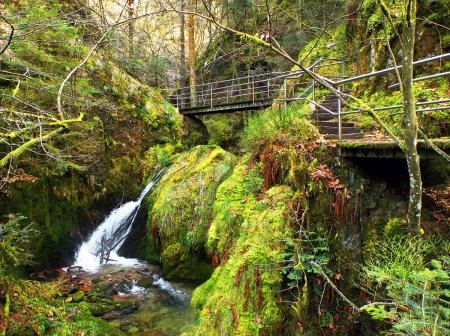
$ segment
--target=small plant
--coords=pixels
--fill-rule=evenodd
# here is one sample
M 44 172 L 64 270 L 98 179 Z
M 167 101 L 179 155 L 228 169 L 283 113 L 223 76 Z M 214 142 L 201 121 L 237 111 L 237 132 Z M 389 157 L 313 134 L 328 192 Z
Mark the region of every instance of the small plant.
M 374 319 L 384 321 L 392 325 L 392 332 L 410 335 L 448 335 L 450 331 L 450 293 L 448 289 L 450 285 L 450 259 L 448 255 L 448 244 L 441 244 L 441 239 L 422 239 L 415 237 L 398 237 L 382 241 L 378 244 L 376 249 L 363 268 L 362 277 L 364 284 L 363 288 L 374 296 L 375 301 L 381 300 L 395 303 L 393 307 L 379 306 L 372 306 L 366 310 Z M 436 257 L 430 259 L 429 255 L 434 252 Z

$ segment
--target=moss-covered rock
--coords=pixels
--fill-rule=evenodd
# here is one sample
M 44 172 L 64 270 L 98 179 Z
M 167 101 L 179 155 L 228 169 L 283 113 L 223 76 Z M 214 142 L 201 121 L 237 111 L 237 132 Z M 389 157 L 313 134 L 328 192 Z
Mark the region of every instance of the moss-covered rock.
M 288 241 L 294 234 L 290 226 L 289 203 L 293 195 L 291 188 L 284 186 L 273 187 L 258 197 L 245 186 L 249 173 L 248 164 L 245 158 L 234 170 L 232 175 L 219 187 L 215 204 L 215 218 L 208 237 L 208 245 L 211 252 L 220 254 L 220 263 L 209 280 L 195 290 L 192 301 L 193 306 L 200 311 L 199 321 L 193 333 L 197 335 L 275 335 L 282 323 L 282 316 L 279 293 L 283 279 L 281 268 L 275 266 L 284 259 Z
M 163 271 L 166 276 L 200 279 L 206 278 L 211 273 L 211 267 L 208 262 L 204 260 L 205 251 L 204 246 L 207 239 L 207 234 L 212 217 L 212 205 L 215 199 L 216 189 L 227 175 L 233 164 L 234 156 L 217 146 L 197 146 L 191 150 L 178 156 L 172 166 L 163 177 L 149 199 L 149 229 L 152 233 L 151 246 L 147 254 L 148 259 L 158 255 L 157 251 L 161 251 L 161 260 L 163 264 Z

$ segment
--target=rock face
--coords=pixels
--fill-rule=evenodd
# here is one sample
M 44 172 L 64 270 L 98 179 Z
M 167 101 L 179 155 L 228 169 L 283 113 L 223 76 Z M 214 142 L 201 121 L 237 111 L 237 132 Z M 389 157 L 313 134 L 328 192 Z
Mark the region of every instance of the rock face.
M 149 218 L 148 227 L 152 234 L 147 254 L 147 259 L 159 261 L 159 254 L 163 267 L 164 276 L 197 279 L 205 279 L 211 274 L 212 268 L 209 261 L 205 260 L 205 245 L 212 217 L 212 208 L 217 188 L 231 170 L 234 160 L 233 155 L 216 146 L 197 146 L 176 158 L 173 164 L 160 181 L 149 199 Z

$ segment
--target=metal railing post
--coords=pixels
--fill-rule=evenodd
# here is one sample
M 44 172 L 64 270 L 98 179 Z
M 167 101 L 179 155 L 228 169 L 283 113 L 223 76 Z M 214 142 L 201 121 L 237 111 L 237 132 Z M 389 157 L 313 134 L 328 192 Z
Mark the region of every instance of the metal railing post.
M 338 98 L 338 134 L 339 144 L 341 144 L 342 140 L 342 128 L 341 111 L 341 100 L 339 95 Z M 342 87 L 340 85 L 338 88 L 339 93 L 340 92 L 341 92 Z
M 343 80 L 345 77 L 345 62 L 342 62 L 341 65 L 341 74 Z M 345 83 L 344 83 L 341 88 L 343 89 L 341 90 L 345 90 Z
M 252 80 L 251 84 L 252 88 L 252 97 L 253 105 L 255 105 L 255 78 L 256 77 L 252 76 Z
M 213 105 L 213 85 L 211 82 L 210 87 L 210 105 L 212 111 Z
M 315 81 L 313 78 L 312 85 L 312 99 L 313 101 L 317 100 L 315 98 Z M 311 73 L 314 73 L 315 67 L 312 67 L 311 71 L 313 72 Z
M 284 87 L 284 111 L 286 115 L 287 112 L 287 78 L 284 78 L 284 85 L 283 83 Z

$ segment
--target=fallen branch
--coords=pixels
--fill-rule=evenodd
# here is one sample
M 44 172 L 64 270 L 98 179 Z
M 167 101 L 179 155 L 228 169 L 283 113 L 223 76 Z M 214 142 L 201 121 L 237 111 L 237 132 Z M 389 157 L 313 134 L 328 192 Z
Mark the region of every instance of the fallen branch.
M 373 306 L 379 305 L 388 306 L 398 306 L 393 302 L 373 302 L 359 307 L 350 300 L 343 294 L 326 274 L 320 265 L 316 262 L 312 260 L 307 262 L 311 264 L 311 265 L 315 267 L 326 281 L 342 299 L 350 305 L 355 311 L 359 313 L 363 312 L 366 308 Z

